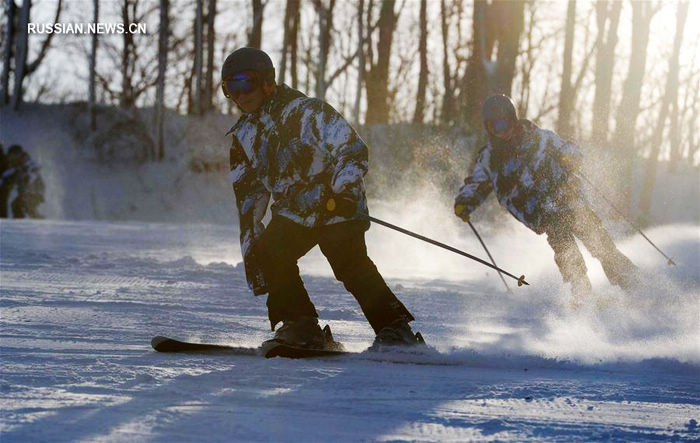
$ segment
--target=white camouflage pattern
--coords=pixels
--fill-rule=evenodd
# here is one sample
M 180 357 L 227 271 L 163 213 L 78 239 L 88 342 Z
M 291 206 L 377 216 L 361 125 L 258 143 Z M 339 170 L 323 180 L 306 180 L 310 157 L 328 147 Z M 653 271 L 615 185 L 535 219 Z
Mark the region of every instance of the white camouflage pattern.
M 269 102 L 259 112 L 243 114 L 229 132 L 233 137 L 230 153 L 230 179 L 235 195 L 239 215 L 242 249 L 250 284 L 253 277 L 249 258 L 252 245 L 264 229 L 262 221 L 272 198 L 271 210 L 273 214 L 285 217 L 303 226 L 314 227 L 368 217 L 363 178 L 368 168 L 368 148 L 357 133 L 339 113 L 325 102 L 309 97 L 285 85 L 280 85 Z M 340 193 L 352 195 L 357 212 L 350 218 L 329 215 L 325 209 L 328 198 Z
M 465 205 L 467 215 L 474 210 L 494 191 L 500 204 L 525 225 L 540 235 L 544 232 L 548 224 L 559 214 L 585 206 L 579 179 L 570 171 L 581 163 L 581 155 L 577 145 L 564 140 L 552 131 L 541 129 L 528 120 L 521 120 L 522 137 L 520 145 L 516 147 L 494 147 L 490 141 L 480 152 L 471 175 L 466 178 L 456 198 L 455 203 Z

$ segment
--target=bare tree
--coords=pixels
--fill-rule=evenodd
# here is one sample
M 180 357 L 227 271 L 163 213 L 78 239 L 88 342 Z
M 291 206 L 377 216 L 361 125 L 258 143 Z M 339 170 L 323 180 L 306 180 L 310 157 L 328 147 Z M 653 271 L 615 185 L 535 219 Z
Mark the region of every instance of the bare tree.
M 416 100 L 416 105 L 413 118 L 413 123 L 423 123 L 424 117 L 424 112 L 426 96 L 426 92 L 428 77 L 427 46 L 428 35 L 427 18 L 427 0 L 421 0 L 420 7 L 419 27 L 420 31 L 419 42 L 419 49 L 420 67 Z
M 261 0 L 252 0 L 253 17 L 253 21 L 251 29 L 248 36 L 248 46 L 250 47 L 261 48 L 262 32 L 263 14 L 266 3 Z
M 471 50 L 467 68 L 461 82 L 461 95 L 460 100 L 466 121 L 474 129 L 481 128 L 481 106 L 488 93 L 486 67 L 492 65 L 487 58 L 486 41 L 486 10 L 489 4 L 484 0 L 474 0 L 473 7 L 472 32 Z
M 5 15 L 6 19 L 5 28 L 5 38 L 3 47 L 3 51 L 2 86 L 2 104 L 4 105 L 8 104 L 10 96 L 9 89 L 9 81 L 13 51 L 15 31 L 16 7 L 14 0 L 6 0 Z
M 324 100 L 327 86 L 326 75 L 326 69 L 327 61 L 331 44 L 331 31 L 333 28 L 333 13 L 335 5 L 335 0 L 329 0 L 327 7 L 322 0 L 312 0 L 319 18 L 319 53 L 317 61 L 316 78 L 316 97 Z
M 203 73 L 203 0 L 196 0 L 196 8 L 194 32 L 195 32 L 194 67 L 194 85 L 193 92 L 194 114 L 201 115 L 203 112 L 202 79 Z
M 622 3 L 621 1 L 598 0 L 596 4 L 596 17 L 598 26 L 597 49 L 595 73 L 595 92 L 593 106 L 593 115 L 592 138 L 602 145 L 608 145 L 611 94 L 612 90 L 612 76 L 615 63 L 615 49 L 618 39 L 617 31 Z
M 676 26 L 676 30 L 673 47 L 673 52 L 669 62 L 669 70 L 667 76 L 665 92 L 662 100 L 657 123 L 651 141 L 651 150 L 648 167 L 645 176 L 640 199 L 640 222 L 645 226 L 648 221 L 652 195 L 655 181 L 659 155 L 666 123 L 671 106 L 677 101 L 679 81 L 679 57 L 688 10 L 689 2 L 686 0 L 677 3 Z
M 155 87 L 157 75 L 157 57 L 146 57 L 143 53 L 149 51 L 149 37 L 135 39 L 136 34 L 125 32 L 121 35 L 121 45 L 114 43 L 113 39 L 104 39 L 100 41 L 100 50 L 106 54 L 101 59 L 107 63 L 118 60 L 117 66 L 95 71 L 95 76 L 100 86 L 104 101 L 116 100 L 121 108 L 133 108 L 140 96 Z M 124 0 L 121 4 L 121 17 L 126 28 L 133 23 L 142 23 L 148 21 L 150 15 L 158 10 L 158 3 L 147 2 L 141 3 L 137 0 Z M 119 88 L 115 90 L 114 71 L 120 74 Z M 142 7 L 145 3 L 146 7 Z
M 496 72 L 496 91 L 502 92 L 508 95 L 511 95 L 512 84 L 515 73 L 515 68 L 516 60 L 519 50 L 520 37 L 524 28 L 524 10 L 525 2 L 520 1 L 500 0 L 494 0 L 490 9 L 492 18 L 490 23 L 498 23 L 498 32 L 494 33 L 498 42 L 498 50 Z
M 481 128 L 480 106 L 488 94 L 497 92 L 510 95 L 513 80 L 515 73 L 515 63 L 519 48 L 520 37 L 524 27 L 524 2 L 501 0 L 495 0 L 490 4 L 483 0 L 474 0 L 472 51 L 466 72 L 461 81 L 461 96 L 460 101 L 465 121 L 474 128 Z M 496 52 L 498 57 L 493 59 Z
M 298 4 L 295 10 L 294 21 L 290 31 L 290 40 L 291 44 L 290 51 L 291 86 L 294 88 L 298 88 L 298 68 L 297 64 L 298 60 L 298 41 L 299 43 L 298 35 L 301 19 L 300 8 Z
M 449 53 L 459 53 L 462 30 L 461 26 L 463 11 L 463 5 L 461 1 L 452 1 L 448 7 L 446 0 L 441 0 L 440 12 L 440 16 L 442 44 L 442 59 L 443 87 L 444 91 L 440 113 L 440 123 L 446 125 L 457 122 L 456 109 L 457 101 L 456 92 L 461 60 L 457 57 L 457 65 L 453 70 L 450 65 Z M 452 22 L 456 23 L 457 29 L 457 40 L 454 48 L 450 44 L 450 25 Z
M 134 68 L 135 65 L 133 51 L 134 53 L 134 46 L 133 35 L 127 32 L 122 34 L 123 40 L 123 47 L 121 59 L 121 81 L 120 106 L 124 108 L 133 106 L 135 100 L 132 81 Z M 131 23 L 132 19 L 136 14 L 138 0 L 124 0 L 122 7 L 122 20 L 125 25 Z
M 95 88 L 96 86 L 96 63 L 98 40 L 98 35 L 96 32 L 91 35 L 91 47 L 89 61 L 89 75 L 88 98 L 88 111 L 91 131 L 95 131 L 97 129 L 95 108 L 96 92 Z M 93 23 L 99 23 L 99 0 L 93 0 Z
M 394 32 L 398 21 L 399 13 L 394 11 L 395 0 L 382 0 L 377 24 L 379 36 L 376 48 L 376 58 L 370 31 L 368 34 L 368 52 L 367 56 L 369 68 L 365 73 L 367 97 L 367 111 L 365 119 L 367 124 L 380 123 L 387 123 L 389 119 L 389 65 Z M 368 17 L 372 17 L 372 10 L 373 0 L 370 0 L 367 13 Z
M 571 123 L 571 113 L 573 109 L 573 97 L 574 93 L 573 86 L 571 82 L 573 46 L 575 33 L 576 21 L 576 0 L 572 0 L 568 2 L 565 36 L 565 42 L 563 56 L 563 68 L 561 86 L 559 97 L 559 113 L 556 127 L 558 133 L 566 137 L 571 137 L 573 134 Z
M 12 100 L 12 109 L 18 109 L 22 101 L 23 93 L 23 89 L 22 85 L 25 78 L 32 74 L 36 70 L 43 60 L 47 53 L 54 33 L 49 33 L 41 44 L 39 53 L 34 61 L 27 63 L 29 44 L 28 25 L 30 21 L 31 0 L 24 0 L 20 12 L 20 21 L 19 32 L 16 41 L 14 78 L 14 86 Z M 57 23 L 60 17 L 62 6 L 62 0 L 58 0 L 57 6 L 53 24 Z
M 205 84 L 205 101 L 204 105 L 205 111 L 209 111 L 213 109 L 214 86 L 214 63 L 215 41 L 215 20 L 217 12 L 217 4 L 216 0 L 209 0 L 207 12 L 207 29 L 206 33 L 207 45 L 207 62 Z
M 636 125 L 640 111 L 640 100 L 646 69 L 647 50 L 651 20 L 659 9 L 660 3 L 644 2 L 630 0 L 632 10 L 631 51 L 627 76 L 623 84 L 622 97 L 616 113 L 615 124 L 615 130 L 612 136 L 611 143 L 619 157 L 623 159 L 622 186 L 624 198 L 623 205 L 629 214 L 633 166 L 633 157 L 637 151 Z
M 300 16 L 300 0 L 287 0 L 286 4 L 283 28 L 283 35 L 282 56 L 279 64 L 278 77 L 279 85 L 285 81 L 287 66 L 287 59 L 291 58 L 292 66 L 291 71 L 292 83 L 292 87 L 296 88 L 296 80 L 297 76 L 296 69 L 296 51 L 298 39 L 298 24 Z
M 363 19 L 364 13 L 364 0 L 359 0 L 357 12 L 358 32 L 358 70 L 353 113 L 355 123 L 359 125 L 360 119 L 360 107 L 365 68 L 364 33 L 364 23 Z
M 156 107 L 155 111 L 157 136 L 156 137 L 156 157 L 159 161 L 163 160 L 165 155 L 164 140 L 164 131 L 165 109 L 164 99 L 165 89 L 165 80 L 167 67 L 168 47 L 169 21 L 169 0 L 160 0 L 160 18 L 158 48 L 158 72 L 156 96 Z
M 25 75 L 26 63 L 28 48 L 28 36 L 27 27 L 30 16 L 31 0 L 24 0 L 20 12 L 20 31 L 16 43 L 15 58 L 14 81 L 14 86 L 12 98 L 12 108 L 17 110 L 22 100 L 22 83 Z

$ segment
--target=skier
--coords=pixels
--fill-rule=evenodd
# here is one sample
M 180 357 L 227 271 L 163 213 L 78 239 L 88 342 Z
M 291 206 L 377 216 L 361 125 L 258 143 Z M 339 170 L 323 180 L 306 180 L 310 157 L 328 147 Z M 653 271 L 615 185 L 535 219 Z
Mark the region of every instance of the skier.
M 5 152 L 2 144 L 0 144 L 0 218 L 8 218 L 8 202 L 9 196 L 11 189 L 9 182 L 5 177 L 5 173 L 9 170 L 9 159 Z
M 8 149 L 2 174 L 0 177 L 0 216 L 4 218 L 8 217 L 10 213 L 8 209 L 8 205 L 11 194 L 13 190 L 17 189 L 18 191 L 12 202 L 12 214 L 13 218 L 23 218 L 22 210 L 18 206 L 19 187 L 18 185 L 22 176 L 22 165 L 26 154 L 20 145 L 11 145 Z
M 45 201 L 44 196 L 45 185 L 40 174 L 40 167 L 30 157 L 26 151 L 22 151 L 19 155 L 19 164 L 15 178 L 15 182 L 17 186 L 17 195 L 11 205 L 13 213 L 13 218 L 22 218 L 26 217 L 33 218 L 43 218 L 38 211 L 38 206 Z
M 318 323 L 318 315 L 300 277 L 297 261 L 317 244 L 332 267 L 335 276 L 356 299 L 376 335 L 373 346 L 418 344 L 421 340 L 411 329 L 409 322 L 415 318 L 392 292 L 368 256 L 364 235 L 369 226 L 363 178 L 368 169 L 368 148 L 348 122 L 334 109 L 322 100 L 310 98 L 284 84 L 276 85 L 274 67 L 268 55 L 259 49 L 245 47 L 232 52 L 222 66 L 222 87 L 224 95 L 235 102 L 243 113 L 227 134 L 233 134 L 230 152 L 230 175 L 239 215 L 241 247 L 248 285 L 256 295 L 268 293 L 267 308 L 272 330 L 281 322 L 272 340 L 301 347 L 320 348 L 324 347 L 324 334 Z M 266 227 L 262 223 L 270 198 L 272 216 Z
M 17 219 L 26 217 L 35 218 L 44 218 L 38 213 L 37 206 L 45 200 L 43 195 L 45 187 L 40 172 L 40 168 L 20 145 L 13 145 L 8 148 L 6 166 L 1 176 L 0 191 L 0 216 L 4 217 L 8 216 L 7 206 L 8 200 L 13 189 L 17 191 L 15 197 L 11 203 L 12 217 Z
M 455 200 L 454 213 L 466 223 L 470 220 L 469 216 L 487 197 L 494 190 L 499 203 L 521 222 L 538 234 L 546 233 L 548 242 L 554 252 L 554 257 L 564 281 L 571 284 L 573 297 L 578 302 L 591 293 L 591 285 L 584 260 L 573 238 L 578 237 L 596 259 L 600 260 L 609 282 L 630 291 L 637 274 L 637 267 L 618 250 L 599 218 L 589 207 L 583 196 L 580 181 L 577 174 L 581 166 L 581 153 L 576 145 L 561 138 L 555 133 L 538 127 L 526 119 L 519 120 L 512 100 L 506 95 L 492 95 L 483 104 L 482 115 L 489 143 L 480 150 L 471 174 L 465 180 Z

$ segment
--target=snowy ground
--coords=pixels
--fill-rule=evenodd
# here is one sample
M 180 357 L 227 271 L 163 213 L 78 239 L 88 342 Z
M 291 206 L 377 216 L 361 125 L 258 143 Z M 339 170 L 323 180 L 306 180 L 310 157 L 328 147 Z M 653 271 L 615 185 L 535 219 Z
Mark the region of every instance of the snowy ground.
M 378 227 L 369 230 L 370 255 L 417 319 L 414 326 L 442 353 L 433 366 L 366 361 L 355 356 L 299 361 L 251 357 L 156 354 L 148 346 L 151 336 L 158 334 L 237 345 L 256 345 L 270 335 L 263 298 L 254 298 L 245 287 L 235 226 L 12 220 L 0 222 L 0 396 L 0 439 L 3 443 L 21 441 L 246 441 L 471 440 L 700 440 L 700 238 L 697 225 L 660 226 L 647 233 L 680 264 L 672 269 L 638 236 L 621 240 L 620 246 L 648 273 L 654 287 L 629 296 L 606 284 L 599 266 L 586 255 L 597 296 L 579 309 L 571 309 L 544 240 L 513 224 L 515 245 L 507 234 L 486 238 L 501 265 L 526 276 L 533 285 L 506 296 L 495 275 L 468 261 Z M 352 299 L 334 279 L 317 251 L 299 265 L 322 318 L 349 349 L 362 351 L 374 338 Z M 457 236 L 453 226 L 402 218 L 401 222 L 481 256 L 478 246 L 462 227 Z M 392 222 L 391 211 L 376 214 Z

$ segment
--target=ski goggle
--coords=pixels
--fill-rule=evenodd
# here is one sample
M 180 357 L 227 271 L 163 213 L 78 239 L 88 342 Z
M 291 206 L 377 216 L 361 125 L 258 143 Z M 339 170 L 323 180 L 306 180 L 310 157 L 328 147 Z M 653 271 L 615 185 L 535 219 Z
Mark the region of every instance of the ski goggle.
M 488 122 L 489 133 L 490 132 L 495 135 L 499 135 L 506 134 L 510 130 L 512 126 L 512 122 L 510 120 L 502 119 L 497 119 Z
M 250 72 L 242 72 L 225 79 L 222 83 L 222 87 L 224 94 L 227 98 L 232 98 L 238 95 L 250 93 L 257 87 L 259 82 L 257 76 Z

